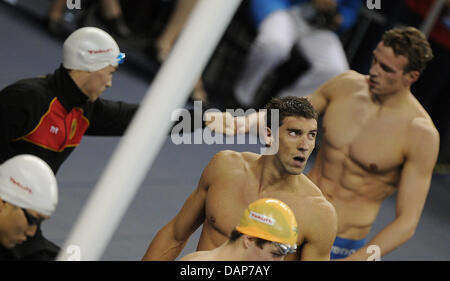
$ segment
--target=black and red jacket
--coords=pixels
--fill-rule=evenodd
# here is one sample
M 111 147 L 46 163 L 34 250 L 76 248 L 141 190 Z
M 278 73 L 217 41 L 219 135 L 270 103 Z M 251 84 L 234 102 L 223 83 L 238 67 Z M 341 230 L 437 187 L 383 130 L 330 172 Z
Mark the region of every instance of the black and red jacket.
M 137 109 L 138 105 L 106 100 L 99 98 L 94 102 L 90 102 L 73 81 L 66 70 L 62 66 L 52 74 L 43 77 L 21 80 L 7 87 L 0 92 L 0 163 L 16 155 L 26 153 L 36 155 L 47 162 L 55 173 L 70 154 L 80 143 L 83 135 L 112 136 L 119 136 L 123 134 Z

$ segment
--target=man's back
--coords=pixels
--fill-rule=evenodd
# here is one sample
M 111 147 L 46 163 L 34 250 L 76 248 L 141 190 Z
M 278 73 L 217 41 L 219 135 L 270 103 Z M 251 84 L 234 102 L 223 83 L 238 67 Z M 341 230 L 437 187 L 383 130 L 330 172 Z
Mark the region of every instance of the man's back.
M 323 141 L 314 166 L 308 175 L 321 189 L 325 196 L 335 207 L 338 215 L 339 225 L 339 235 L 354 239 L 361 239 L 367 235 L 383 200 L 393 193 L 398 185 L 401 177 L 402 167 L 409 155 L 412 140 L 416 137 L 415 131 L 433 130 L 434 126 L 430 118 L 414 97 L 410 94 L 399 100 L 382 106 L 374 100 L 369 92 L 368 77 L 355 72 L 350 71 L 335 78 L 322 89 L 327 97 L 327 106 L 320 110 L 323 114 L 323 126 L 324 132 Z

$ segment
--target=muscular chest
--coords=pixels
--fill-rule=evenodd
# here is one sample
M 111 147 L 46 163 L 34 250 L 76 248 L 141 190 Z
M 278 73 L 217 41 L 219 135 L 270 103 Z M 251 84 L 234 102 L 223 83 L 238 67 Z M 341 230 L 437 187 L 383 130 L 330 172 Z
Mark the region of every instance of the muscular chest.
M 246 207 L 251 203 L 260 198 L 275 198 L 284 202 L 291 207 L 296 215 L 299 225 L 302 224 L 303 215 L 299 215 L 302 211 L 299 205 L 303 205 L 299 201 L 293 198 L 292 194 L 281 191 L 276 191 L 277 189 L 259 192 L 258 184 L 249 177 L 244 177 L 240 178 L 231 178 L 226 181 L 212 185 L 208 191 L 208 197 L 206 201 L 206 218 L 208 225 L 212 227 L 216 231 L 224 236 L 228 237 L 234 228 L 238 225 Z M 303 241 L 303 229 L 299 229 L 299 241 Z
M 241 179 L 231 178 L 226 181 L 218 182 L 209 187 L 207 200 L 206 201 L 206 219 L 209 225 L 222 235 L 228 236 L 239 223 L 240 218 L 248 204 L 249 204 L 258 198 L 258 194 L 256 192 L 252 192 L 248 185 L 248 181 Z
M 385 112 L 378 107 L 371 105 L 368 101 L 363 98 L 357 96 L 350 99 L 343 99 L 330 103 L 326 113 L 323 118 L 324 136 L 324 140 L 330 148 L 340 152 L 343 156 L 351 160 L 366 169 L 375 172 L 381 172 L 391 170 L 399 166 L 403 161 L 403 149 L 405 133 L 405 121 L 401 114 L 397 114 L 394 112 Z

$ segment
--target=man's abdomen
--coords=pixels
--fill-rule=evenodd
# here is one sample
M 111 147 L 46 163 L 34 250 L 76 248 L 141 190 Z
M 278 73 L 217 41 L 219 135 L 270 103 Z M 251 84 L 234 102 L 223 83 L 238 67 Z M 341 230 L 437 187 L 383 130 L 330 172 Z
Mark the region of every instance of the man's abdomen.
M 326 158 L 323 153 L 318 153 L 314 166 L 307 176 L 320 188 L 324 195 L 334 206 L 338 217 L 338 236 L 350 239 L 362 239 L 366 237 L 377 215 L 382 202 L 386 198 L 395 191 L 394 186 L 385 183 L 384 179 L 380 180 L 381 175 L 373 175 L 359 167 L 347 157 L 332 157 L 328 154 Z

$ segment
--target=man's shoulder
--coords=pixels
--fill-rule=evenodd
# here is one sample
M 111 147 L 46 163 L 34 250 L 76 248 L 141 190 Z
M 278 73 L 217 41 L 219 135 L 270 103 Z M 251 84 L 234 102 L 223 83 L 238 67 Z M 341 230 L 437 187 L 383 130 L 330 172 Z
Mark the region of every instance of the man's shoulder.
M 319 217 L 327 217 L 335 214 L 335 209 L 333 205 L 322 195 L 318 196 L 312 196 L 309 201 L 311 209 L 315 211 L 316 215 L 319 214 Z
M 342 73 L 331 79 L 323 86 L 322 91 L 324 91 L 326 96 L 328 96 L 331 100 L 333 97 L 337 97 L 345 95 L 352 94 L 361 90 L 367 87 L 367 76 L 352 70 L 350 70 Z
M 354 83 L 358 83 L 363 82 L 367 80 L 367 76 L 360 73 L 356 71 L 352 70 L 348 70 L 338 75 L 334 78 L 333 79 L 337 81 L 343 82 Z
M 209 251 L 198 251 L 189 254 L 180 259 L 180 261 L 203 261 L 208 260 L 208 257 Z
M 32 88 L 36 86 L 44 87 L 48 86 L 48 83 L 47 76 L 36 76 L 38 77 L 34 77 L 21 79 L 9 85 L 7 88 L 11 87 L 21 89 L 28 89 Z
M 321 197 L 325 198 L 322 193 L 318 186 L 305 175 L 306 174 L 300 174 L 298 179 L 299 179 L 297 183 L 298 188 L 303 192 L 300 192 L 300 196 L 306 196 L 303 193 L 311 197 L 317 197 L 321 198 Z
M 421 144 L 426 143 L 427 145 L 427 149 L 431 149 L 434 150 L 438 149 L 440 136 L 438 131 L 433 122 L 428 116 L 417 116 L 410 119 L 408 126 L 408 131 L 407 129 L 408 138 L 406 139 L 410 140 L 410 149 L 412 153 L 415 153 L 417 146 L 421 146 Z
M 336 211 L 334 207 L 325 197 L 320 191 L 313 193 L 307 197 L 302 200 L 303 208 L 303 211 L 299 214 L 304 216 L 303 220 L 304 224 L 308 230 L 304 234 L 311 239 L 311 235 L 316 235 L 320 232 L 325 230 L 335 232 L 337 227 L 337 216 Z M 305 215 L 305 210 L 307 210 L 307 215 Z M 316 188 L 318 186 L 313 186 Z
M 230 150 L 224 150 L 215 154 L 211 160 L 208 165 L 207 172 L 208 175 L 216 175 L 222 178 L 226 175 L 232 175 L 233 178 L 244 175 L 249 171 L 249 167 L 250 162 L 254 161 L 259 155 L 254 153 L 246 152 L 238 152 Z
M 29 78 L 20 80 L 4 88 L 1 92 L 1 97 L 8 98 L 13 98 L 24 99 L 29 100 L 27 99 L 38 100 L 44 100 L 49 99 L 51 95 L 49 95 L 50 91 L 48 80 L 43 76 L 41 77 Z
M 298 197 L 299 196 L 305 199 L 303 203 L 308 205 L 308 209 L 319 212 L 323 212 L 326 216 L 330 212 L 334 212 L 334 208 L 332 204 L 328 201 L 321 191 L 318 186 L 309 179 L 306 175 L 302 174 L 301 184 L 300 188 L 307 194 L 299 193 Z
M 410 131 L 417 133 L 424 134 L 438 134 L 437 128 L 435 126 L 431 118 L 429 118 L 422 116 L 417 116 L 419 117 L 412 118 L 410 123 L 409 125 Z
M 217 153 L 216 153 L 214 157 L 213 158 L 214 161 L 220 161 L 226 163 L 237 163 L 241 162 L 242 163 L 246 163 L 257 159 L 260 155 L 250 152 L 239 152 L 231 150 L 223 150 Z
M 407 130 L 409 137 L 417 137 L 421 138 L 422 136 L 435 137 L 439 137 L 439 132 L 434 124 L 432 119 L 422 105 L 418 102 L 416 98 L 411 95 L 411 101 L 412 101 L 406 109 L 409 115 L 408 119 L 409 119 Z
M 366 78 L 366 75 L 364 75 L 354 70 L 347 70 L 338 75 L 338 77 L 340 77 L 344 79 L 364 79 L 365 76 Z

